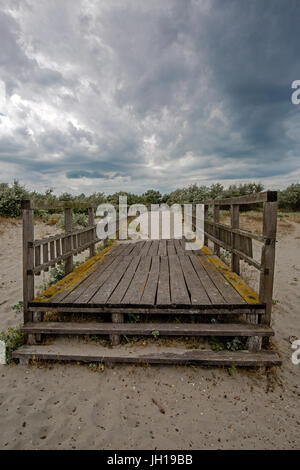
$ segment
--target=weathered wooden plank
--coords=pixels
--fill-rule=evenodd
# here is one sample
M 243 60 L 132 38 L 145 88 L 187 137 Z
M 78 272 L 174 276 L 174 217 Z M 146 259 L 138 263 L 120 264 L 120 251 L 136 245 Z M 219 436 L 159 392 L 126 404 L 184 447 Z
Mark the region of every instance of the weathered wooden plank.
M 216 268 L 215 265 L 210 262 L 207 257 L 199 257 L 199 260 L 202 265 L 215 285 L 221 293 L 224 298 L 229 304 L 243 303 L 247 302 L 242 297 L 232 286 L 222 275 Z
M 209 254 L 210 250 L 206 247 L 205 251 L 207 252 L 207 260 L 214 266 L 216 270 L 222 274 L 226 281 L 228 281 L 239 294 L 247 303 L 251 304 L 260 303 L 258 294 L 245 283 L 236 273 L 232 272 L 228 266 L 219 258 L 215 256 L 211 253 Z
M 217 288 L 200 262 L 198 256 L 191 254 L 190 259 L 199 278 L 210 300 L 213 305 L 219 305 L 226 304 L 226 301 Z
M 131 254 L 135 247 L 135 243 L 128 243 L 127 242 L 126 247 L 122 253 L 123 256 L 127 256 L 127 255 Z
M 35 268 L 39 267 L 41 264 L 41 246 L 36 246 L 34 249 L 34 264 Z M 41 271 L 40 270 L 35 273 L 39 275 Z
M 34 334 L 36 333 L 43 334 L 70 334 L 79 335 L 92 334 L 103 335 L 107 334 L 130 335 L 152 335 L 154 331 L 159 333 L 159 335 L 174 336 L 180 335 L 189 336 L 261 336 L 274 336 L 273 329 L 264 325 L 259 325 L 243 323 L 152 323 L 116 323 L 84 322 L 41 322 L 39 323 L 28 323 L 21 327 L 21 331 Z
M 57 258 L 60 258 L 62 254 L 61 239 L 60 238 L 56 240 L 55 239 L 56 249 L 56 254 Z M 59 260 L 58 262 L 60 262 Z
M 220 214 L 220 209 L 219 205 L 214 205 L 214 210 L 213 214 L 214 222 L 215 224 L 219 222 Z M 219 236 L 220 229 L 215 225 L 213 230 L 214 236 L 216 239 L 220 239 Z M 214 243 L 214 255 L 215 253 L 218 257 L 220 254 L 220 246 L 216 243 Z
M 108 300 L 107 303 L 112 304 L 120 304 L 130 284 L 139 264 L 141 260 L 141 257 L 137 256 L 133 258 L 131 256 L 131 262 L 126 271 L 120 282 Z
M 169 255 L 170 282 L 171 303 L 180 305 L 184 304 L 188 305 L 191 303 L 188 291 L 186 286 L 184 277 L 178 255 Z
M 55 246 L 54 241 L 51 241 L 50 244 L 50 266 L 55 266 L 55 257 L 56 259 L 55 252 Z
M 80 285 L 68 296 L 64 300 L 64 302 L 72 302 L 75 304 L 82 304 L 89 303 L 93 297 L 110 277 L 111 277 L 120 264 L 119 258 L 115 257 L 111 257 L 107 256 L 103 262 L 99 264 L 94 273 L 90 276 L 84 281 L 84 286 Z
M 159 241 L 158 255 L 161 256 L 167 256 L 167 241 L 164 239 Z
M 30 206 L 30 208 L 34 209 L 43 210 L 55 209 L 74 208 L 79 209 L 79 208 L 83 209 L 87 209 L 91 207 L 97 207 L 97 205 L 89 203 L 82 202 L 82 203 L 78 202 L 68 201 L 49 201 L 27 200 L 22 200 L 21 205 L 22 209 L 23 208 Z
M 147 256 L 142 258 L 133 277 L 126 293 L 124 297 L 120 303 L 127 304 L 139 304 L 147 281 L 150 269 L 151 263 L 151 256 Z
M 113 246 L 111 250 L 110 251 L 110 255 L 113 256 L 123 256 L 127 247 L 127 244 L 123 244 L 125 243 Z
M 230 198 L 220 199 L 216 199 L 201 201 L 198 203 L 207 204 L 229 205 L 234 204 L 249 204 L 269 202 L 273 202 L 277 201 L 277 191 L 265 191 L 267 192 L 253 193 L 255 194 L 241 196 Z
M 106 348 L 99 345 L 91 345 L 87 344 L 77 345 L 68 344 L 64 345 L 51 345 L 23 346 L 13 353 L 13 359 L 25 359 L 58 360 L 92 362 L 140 363 L 173 364 L 184 364 L 197 363 L 205 365 L 218 365 L 229 366 L 233 365 L 242 366 L 265 366 L 280 365 L 281 361 L 277 353 L 270 351 L 261 351 L 256 353 L 252 353 L 248 351 L 239 351 L 235 352 L 225 351 L 197 350 L 181 350 L 170 348 L 160 348 L 159 352 L 148 351 L 144 348 L 134 350 L 122 347 L 116 348 Z
M 167 305 L 171 303 L 170 290 L 170 282 L 169 265 L 169 261 L 167 257 L 161 257 L 160 262 L 160 270 L 158 283 L 157 294 L 157 304 L 160 305 Z
M 151 249 L 152 242 L 150 241 L 146 241 L 143 246 L 142 251 L 141 249 L 140 256 L 142 256 L 143 257 L 148 255 L 149 253 L 150 247 Z
M 196 273 L 200 280 L 213 306 L 214 305 L 224 305 L 228 302 L 224 298 L 219 290 L 215 285 L 202 265 L 199 260 L 199 257 L 194 254 L 189 255 L 189 256 Z
M 235 204 L 236 205 L 231 205 L 230 213 L 231 215 L 231 227 L 234 229 L 239 229 L 239 205 Z M 232 253 L 231 261 L 231 265 L 232 271 L 238 274 L 240 274 L 240 257 L 234 253 Z M 231 244 L 232 248 L 238 248 L 238 235 L 234 233 L 231 234 L 232 240 Z
M 114 313 L 111 315 L 113 324 L 122 324 L 124 320 L 124 316 L 123 313 Z M 110 334 L 110 341 L 112 346 L 116 346 L 120 344 L 120 342 L 121 338 L 119 334 L 113 333 L 114 334 Z
M 205 204 L 204 207 L 204 245 L 207 246 L 208 246 L 208 238 L 205 232 L 207 232 L 207 224 L 208 218 L 209 208 L 207 204 Z
M 33 246 L 34 234 L 34 214 L 32 209 L 28 208 L 24 208 L 23 213 L 23 230 L 22 234 L 23 242 L 23 294 L 24 316 L 24 323 L 32 320 L 32 314 L 28 311 L 28 303 L 34 299 L 34 276 L 32 271 L 34 267 L 34 250 Z
M 95 243 L 92 243 L 93 239 L 97 238 L 96 237 L 96 230 L 97 229 L 93 228 L 91 232 L 90 233 L 89 238 L 91 242 L 91 245 L 89 249 L 90 253 L 90 257 L 96 256 L 94 255 L 96 254 L 95 247 Z M 95 226 L 94 213 L 94 208 L 90 207 L 88 210 L 88 221 L 89 227 L 94 227 L 94 224 Z
M 190 256 L 180 255 L 179 258 L 185 279 L 187 287 L 189 291 L 191 299 L 191 303 L 199 305 L 200 304 L 206 305 L 211 303 L 211 302 L 198 276 L 197 275 L 189 257 Z
M 174 239 L 174 245 L 177 255 L 182 255 L 186 252 L 185 251 L 181 243 L 181 240 L 177 239 Z
M 140 242 L 136 242 L 135 245 L 134 249 L 131 251 L 130 255 L 133 256 L 140 256 L 142 250 L 146 243 L 145 241 L 138 241 Z
M 118 260 L 117 269 L 114 269 L 113 274 L 108 277 L 104 283 L 100 288 L 94 295 L 90 300 L 91 303 L 106 303 L 109 298 L 125 273 L 127 268 L 131 261 L 131 256 L 122 257 Z
M 156 295 L 158 283 L 160 266 L 160 257 L 158 256 L 152 256 L 152 259 L 151 266 L 148 278 L 141 298 L 140 303 L 144 305 L 154 305 L 156 300 Z
M 92 273 L 96 270 L 99 265 L 98 263 L 104 264 L 108 262 L 106 261 L 112 262 L 113 257 L 108 257 L 107 254 L 111 247 L 107 247 L 100 252 L 92 258 L 87 261 L 82 265 L 79 266 L 71 273 L 53 286 L 48 289 L 41 295 L 34 299 L 34 305 L 47 303 L 51 302 L 58 303 L 60 302 L 68 295 Z
M 159 240 L 153 240 L 151 244 L 151 246 L 148 252 L 148 255 L 151 256 L 156 256 L 158 253 L 159 244 Z
M 172 256 L 176 255 L 176 250 L 174 245 L 174 241 L 173 239 L 171 240 L 167 240 L 167 254 L 168 256 Z
M 260 301 L 266 303 L 266 313 L 264 317 L 264 323 L 270 325 L 271 319 L 272 303 L 272 299 L 274 279 L 275 254 L 277 223 L 277 216 L 278 202 L 267 202 L 264 204 L 263 223 L 263 236 L 265 237 L 266 241 L 262 249 L 261 258 L 261 264 L 263 269 L 260 276 L 259 295 Z
M 69 235 L 72 231 L 72 209 L 70 208 L 65 208 L 64 211 L 64 217 L 65 231 L 66 235 Z M 65 273 L 66 275 L 72 272 L 73 268 L 73 255 L 69 255 L 65 260 Z M 72 250 L 72 246 L 71 237 L 67 237 L 65 241 L 65 251 L 67 252 Z
M 250 306 L 249 304 L 222 304 L 200 305 L 161 305 L 149 306 L 137 305 L 113 304 L 108 301 L 107 304 L 83 304 L 63 303 L 41 302 L 29 302 L 29 311 L 37 311 L 46 312 L 48 311 L 70 313 L 94 313 L 98 314 L 107 313 L 129 313 L 145 315 L 151 314 L 190 315 L 227 315 L 256 314 L 263 315 L 265 312 L 265 306 L 261 304 L 255 304 Z
M 43 270 L 45 271 L 49 271 L 49 264 L 50 266 L 49 259 L 49 251 L 48 243 L 44 243 L 42 248 L 43 250 Z

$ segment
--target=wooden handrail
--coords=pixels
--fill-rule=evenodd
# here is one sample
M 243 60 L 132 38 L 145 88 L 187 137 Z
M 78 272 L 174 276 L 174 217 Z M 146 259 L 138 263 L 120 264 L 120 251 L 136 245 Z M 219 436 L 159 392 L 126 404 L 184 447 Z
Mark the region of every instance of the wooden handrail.
M 265 192 L 256 193 L 248 195 L 240 196 L 230 198 L 218 199 L 218 198 L 210 200 L 199 201 L 198 204 L 213 205 L 228 205 L 237 204 L 239 205 L 259 203 L 270 202 L 277 202 L 277 191 L 267 191 Z M 196 203 L 198 202 L 193 202 Z
M 240 204 L 239 205 L 269 202 L 277 202 L 277 191 L 266 191 L 248 195 L 219 199 L 218 198 L 209 200 L 188 202 L 186 204 L 224 205 Z M 63 201 L 50 201 L 28 200 L 22 200 L 21 205 L 22 209 L 35 209 L 39 210 L 62 209 L 83 209 L 96 208 L 100 204 L 85 202 Z M 148 208 L 151 208 L 151 204 L 142 204 Z M 118 209 L 118 205 L 107 203 L 112 205 Z M 178 205 L 184 206 L 183 202 Z M 138 205 L 143 203 L 137 203 Z
M 42 210 L 59 209 L 84 209 L 95 208 L 100 204 L 94 204 L 85 202 L 79 203 L 81 202 L 65 201 L 56 201 L 50 202 L 34 200 L 21 200 L 21 208 L 24 209 Z

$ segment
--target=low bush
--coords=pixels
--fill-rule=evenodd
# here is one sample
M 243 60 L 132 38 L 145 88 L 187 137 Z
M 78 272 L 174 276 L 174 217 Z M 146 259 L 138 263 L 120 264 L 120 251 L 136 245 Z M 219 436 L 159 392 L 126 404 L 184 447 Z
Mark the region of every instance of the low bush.
M 12 352 L 17 349 L 25 343 L 26 335 L 19 330 L 20 329 L 8 328 L 8 330 L 4 332 L 0 332 L 0 340 L 4 342 L 6 346 L 6 360 L 8 364 L 12 362 Z

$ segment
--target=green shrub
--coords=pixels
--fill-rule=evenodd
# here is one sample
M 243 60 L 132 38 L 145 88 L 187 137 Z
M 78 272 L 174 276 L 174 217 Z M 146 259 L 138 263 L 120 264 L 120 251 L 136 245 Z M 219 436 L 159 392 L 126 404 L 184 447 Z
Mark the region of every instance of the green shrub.
M 19 217 L 22 215 L 21 202 L 22 199 L 28 199 L 29 195 L 28 191 L 15 180 L 12 186 L 1 184 L 0 189 L 0 216 L 5 217 Z
M 72 212 L 72 229 L 75 229 L 79 227 L 77 226 L 86 227 L 88 226 L 88 218 L 87 214 L 81 213 L 76 213 Z M 61 217 L 60 220 L 60 225 L 63 230 L 65 227 L 64 221 L 64 217 Z
M 281 208 L 290 210 L 295 211 L 300 210 L 300 184 L 298 183 L 296 184 L 292 184 L 286 188 L 286 189 L 279 192 L 278 203 L 279 201 L 279 207 Z
M 23 301 L 19 301 L 18 303 L 13 306 L 12 307 L 13 311 L 14 309 L 17 314 L 22 314 L 24 309 L 24 305 Z
M 8 364 L 12 362 L 11 356 L 13 351 L 17 349 L 24 344 L 25 344 L 25 338 L 26 338 L 25 334 L 20 331 L 19 329 L 10 328 L 5 332 L 0 332 L 0 340 L 4 342 L 6 346 L 6 359 Z
M 61 280 L 62 280 L 65 275 L 65 263 L 60 263 L 62 264 L 58 265 L 51 269 L 50 273 L 49 282 L 49 286 L 55 285 L 55 284 Z
M 58 265 L 51 269 L 50 273 L 49 282 L 46 288 L 50 287 L 54 285 L 65 277 L 65 264 L 64 262 L 59 265 Z M 73 263 L 72 271 L 78 267 L 83 262 L 79 261 L 75 261 L 77 262 Z
M 234 338 L 227 341 L 226 344 L 226 348 L 231 351 L 235 351 L 242 350 L 246 347 L 245 346 L 244 342 L 237 337 L 234 337 Z

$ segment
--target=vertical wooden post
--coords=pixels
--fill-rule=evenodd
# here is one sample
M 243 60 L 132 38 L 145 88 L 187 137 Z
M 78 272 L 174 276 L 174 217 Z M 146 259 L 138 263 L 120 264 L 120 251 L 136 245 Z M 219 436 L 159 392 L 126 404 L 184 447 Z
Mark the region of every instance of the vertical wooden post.
M 215 204 L 214 205 L 213 219 L 215 223 L 219 223 L 220 213 L 220 206 Z M 220 247 L 218 244 L 214 243 L 214 255 L 215 253 L 218 257 L 220 254 Z M 214 237 L 218 239 L 219 239 L 219 228 L 215 227 L 214 228 Z
M 94 218 L 94 211 L 93 207 L 90 207 L 88 210 L 88 222 L 90 227 L 94 226 L 95 223 Z M 95 256 L 95 243 L 92 243 L 89 248 L 90 256 L 91 257 Z M 94 227 L 94 229 L 90 231 L 90 236 L 91 241 L 95 239 L 96 237 L 96 230 Z
M 239 229 L 239 205 L 237 204 L 233 204 L 230 206 L 231 216 L 231 228 L 238 229 Z M 231 263 L 232 271 L 238 274 L 239 276 L 240 272 L 240 257 L 232 252 L 231 259 Z M 232 248 L 237 248 L 237 241 L 238 235 L 233 233 L 232 234 Z
M 123 323 L 124 321 L 124 316 L 122 313 L 118 313 L 116 314 L 112 314 L 112 322 L 115 323 Z M 110 341 L 112 346 L 116 346 L 120 344 L 120 335 L 116 334 L 111 334 L 110 337 Z
M 34 249 L 33 245 L 34 237 L 34 212 L 31 200 L 26 200 L 22 201 L 23 217 L 23 293 L 24 315 L 24 324 L 28 322 L 32 321 L 32 313 L 28 311 L 28 303 L 34 299 L 34 275 L 33 271 L 34 265 Z
M 208 209 L 209 209 L 208 205 L 205 204 L 204 207 L 204 231 L 205 233 L 207 230 L 207 226 L 206 221 L 208 218 Z M 208 238 L 205 234 L 204 232 L 204 246 L 208 246 Z
M 41 342 L 42 340 L 42 335 L 38 333 L 30 333 L 32 334 L 28 334 L 28 342 L 30 345 L 34 345 Z M 35 322 L 41 322 L 43 319 L 43 312 L 37 312 L 37 311 L 32 313 L 32 321 Z
M 64 210 L 65 234 L 70 234 L 72 231 L 72 209 L 68 208 L 65 208 Z M 66 275 L 72 272 L 73 266 L 73 255 L 69 255 L 65 260 L 65 275 Z M 65 242 L 66 243 L 65 248 L 66 252 L 71 251 L 72 247 L 72 242 L 71 237 L 68 237 Z
M 270 326 L 271 320 L 272 302 L 273 286 L 274 278 L 275 256 L 276 233 L 277 229 L 277 211 L 278 205 L 277 201 L 264 202 L 263 219 L 263 228 L 264 244 L 262 250 L 261 260 L 262 270 L 260 277 L 259 295 L 260 301 L 266 303 L 266 312 L 262 319 L 262 323 Z

